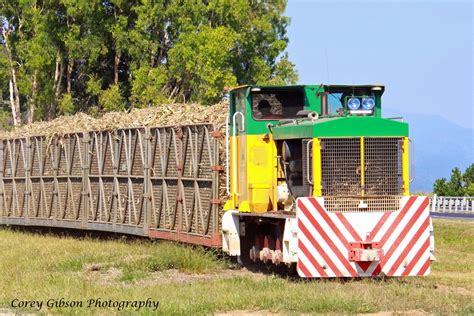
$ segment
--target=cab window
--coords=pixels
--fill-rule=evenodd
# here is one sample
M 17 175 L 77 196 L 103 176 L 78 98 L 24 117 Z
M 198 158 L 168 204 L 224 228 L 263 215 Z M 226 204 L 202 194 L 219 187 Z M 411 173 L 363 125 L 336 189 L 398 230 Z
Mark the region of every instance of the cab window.
M 304 109 L 305 103 L 304 94 L 302 90 L 262 90 L 260 91 L 252 91 L 252 114 L 254 119 L 259 120 L 275 120 L 297 118 L 297 114 L 299 111 Z
M 328 105 L 329 115 L 333 115 L 337 114 L 339 110 L 344 108 L 343 100 L 342 99 L 343 93 L 341 92 L 337 92 L 335 93 L 329 93 L 328 96 Z

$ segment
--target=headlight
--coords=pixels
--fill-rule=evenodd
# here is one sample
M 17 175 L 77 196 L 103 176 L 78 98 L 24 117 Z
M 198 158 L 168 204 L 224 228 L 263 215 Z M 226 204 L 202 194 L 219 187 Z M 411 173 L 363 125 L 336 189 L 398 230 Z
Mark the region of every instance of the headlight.
M 375 101 L 374 98 L 370 97 L 364 97 L 362 101 L 362 105 L 363 109 L 367 110 L 371 110 L 373 109 L 375 105 Z
M 352 97 L 348 99 L 347 105 L 350 111 L 351 110 L 356 110 L 360 108 L 360 100 L 358 98 Z

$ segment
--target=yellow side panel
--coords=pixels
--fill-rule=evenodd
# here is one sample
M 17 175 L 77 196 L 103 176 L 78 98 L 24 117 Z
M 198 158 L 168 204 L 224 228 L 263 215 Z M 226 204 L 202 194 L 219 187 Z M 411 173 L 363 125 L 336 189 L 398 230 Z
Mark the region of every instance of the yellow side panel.
M 231 137 L 230 152 L 231 159 L 230 172 L 230 185 L 232 196 L 230 200 L 226 202 L 224 209 L 226 210 L 238 208 L 242 212 L 264 212 L 272 210 L 276 210 L 276 190 L 277 168 L 276 145 L 270 135 L 240 135 L 235 138 Z M 235 152 L 233 146 L 237 147 Z
M 238 195 L 237 204 L 240 205 L 242 201 L 248 200 L 248 193 L 247 189 L 248 185 L 247 176 L 248 170 L 247 163 L 248 151 L 246 150 L 247 146 L 247 135 L 239 135 L 237 139 L 238 143 L 237 166 L 238 164 L 237 173 L 237 181 L 238 185 L 236 191 Z
M 312 145 L 313 150 L 313 164 L 312 168 L 313 172 L 313 196 L 317 197 L 322 196 L 322 187 L 321 182 L 322 177 L 321 154 L 321 146 L 320 139 L 314 137 Z
M 408 196 L 410 195 L 409 184 L 410 184 L 409 175 L 410 170 L 409 169 L 409 141 L 408 137 L 404 137 L 403 139 L 402 150 L 403 155 L 402 156 L 402 168 L 403 190 L 403 195 Z
M 275 143 L 270 135 L 247 135 L 247 177 L 247 193 L 250 212 L 264 212 L 272 210 L 276 207 L 275 199 L 277 167 L 276 154 L 276 147 Z

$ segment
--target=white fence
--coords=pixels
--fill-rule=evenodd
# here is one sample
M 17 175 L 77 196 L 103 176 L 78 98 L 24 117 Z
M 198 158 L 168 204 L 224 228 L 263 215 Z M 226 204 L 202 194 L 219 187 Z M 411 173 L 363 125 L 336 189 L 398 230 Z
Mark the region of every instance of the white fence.
M 430 198 L 430 208 L 431 212 L 445 213 L 466 214 L 470 214 L 474 215 L 474 197 L 454 197 L 438 196 L 434 195 L 434 196 Z

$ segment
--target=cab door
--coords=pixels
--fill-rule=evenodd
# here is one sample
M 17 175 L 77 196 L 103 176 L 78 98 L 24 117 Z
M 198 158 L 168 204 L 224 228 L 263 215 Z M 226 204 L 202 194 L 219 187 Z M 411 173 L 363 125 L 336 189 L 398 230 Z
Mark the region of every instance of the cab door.
M 231 191 L 233 204 L 234 204 L 232 208 L 239 208 L 242 202 L 243 201 L 247 200 L 247 168 L 246 163 L 247 159 L 246 132 L 245 122 L 246 112 L 246 105 L 247 89 L 243 89 L 234 92 L 232 98 L 230 122 L 231 128 L 230 146 L 231 150 L 231 172 L 230 176 L 231 180 Z

